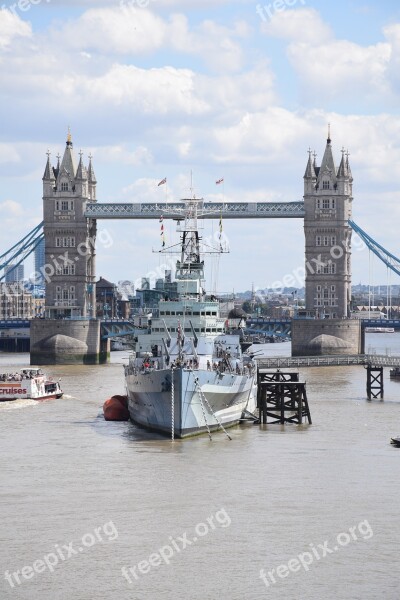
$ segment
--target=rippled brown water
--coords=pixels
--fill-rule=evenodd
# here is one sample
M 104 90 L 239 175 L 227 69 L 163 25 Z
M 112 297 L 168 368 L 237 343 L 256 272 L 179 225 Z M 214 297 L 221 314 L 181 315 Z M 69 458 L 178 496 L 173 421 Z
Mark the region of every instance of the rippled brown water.
M 129 423 L 105 423 L 100 410 L 106 396 L 124 391 L 121 362 L 126 353 L 114 353 L 112 365 L 99 367 L 53 367 L 50 374 L 62 377 L 65 398 L 43 403 L 25 401 L 0 404 L 1 525 L 0 534 L 0 598 L 24 600 L 239 599 L 351 600 L 399 600 L 399 539 L 400 451 L 389 445 L 390 436 L 400 434 L 400 383 L 390 381 L 385 369 L 385 402 L 368 402 L 365 397 L 366 372 L 360 367 L 304 370 L 313 421 L 312 427 L 248 426 L 234 429 L 231 443 L 224 435 L 174 442 L 143 432 Z M 58 564 L 39 573 L 28 569 L 18 576 L 22 583 L 13 587 L 4 578 L 5 571 L 13 573 L 34 565 L 40 571 L 42 558 L 57 553 L 57 547 L 65 559 L 58 555 Z M 400 355 L 400 334 L 374 335 L 368 337 L 367 346 L 388 347 Z M 0 370 L 27 363 L 27 356 L 0 355 Z M 168 546 L 174 551 L 169 564 L 148 558 Z M 316 550 L 309 567 L 295 570 L 300 554 Z M 269 354 L 289 352 L 284 344 L 267 346 Z M 260 578 L 260 569 L 271 572 L 277 583 L 267 577 L 268 587 Z M 135 568 L 136 577 L 128 572 L 130 584 L 120 571 L 123 566 Z M 322 557 L 324 541 L 333 552 Z M 66 559 L 68 545 L 76 552 Z M 352 526 L 355 539 L 345 537 Z M 185 534 L 191 545 L 183 549 Z

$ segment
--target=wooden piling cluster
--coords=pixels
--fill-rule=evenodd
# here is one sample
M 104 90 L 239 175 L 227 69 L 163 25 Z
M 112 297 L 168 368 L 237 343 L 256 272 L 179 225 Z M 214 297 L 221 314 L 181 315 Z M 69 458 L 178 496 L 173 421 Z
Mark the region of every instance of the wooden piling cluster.
M 280 423 L 302 424 L 305 419 L 310 425 L 312 423 L 306 391 L 306 386 L 305 382 L 299 382 L 299 372 L 283 372 L 279 370 L 273 371 L 262 369 L 258 369 L 258 382 L 257 405 L 259 412 L 259 423 L 265 424 Z
M 368 399 L 375 399 L 379 397 L 382 399 L 384 394 L 383 371 L 383 366 L 375 366 L 371 363 L 368 363 L 366 367 L 367 373 L 367 393 Z

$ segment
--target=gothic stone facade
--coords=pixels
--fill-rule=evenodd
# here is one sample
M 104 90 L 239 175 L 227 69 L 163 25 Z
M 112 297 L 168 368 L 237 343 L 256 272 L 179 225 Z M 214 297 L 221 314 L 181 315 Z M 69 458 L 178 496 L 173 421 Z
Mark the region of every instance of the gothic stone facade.
M 342 157 L 339 168 L 336 168 L 332 152 L 331 140 L 329 135 L 321 166 L 317 167 L 314 153 L 314 160 L 309 150 L 309 157 L 304 179 L 304 196 L 305 216 L 304 220 L 306 273 L 306 309 L 308 314 L 319 319 L 330 318 L 344 318 L 350 316 L 351 286 L 351 228 L 349 224 L 352 214 L 352 186 L 353 180 L 347 153 L 342 149 Z
M 81 152 L 78 167 L 76 164 L 71 137 L 69 134 L 61 165 L 59 156 L 56 168 L 51 166 L 49 154 L 43 179 L 43 198 L 45 249 L 45 260 L 44 273 L 46 289 L 46 299 L 45 314 L 48 319 L 71 317 L 95 317 L 96 306 L 95 279 L 95 251 L 96 221 L 85 219 L 84 214 L 87 201 L 96 202 L 96 180 L 91 159 L 87 168 L 83 164 Z

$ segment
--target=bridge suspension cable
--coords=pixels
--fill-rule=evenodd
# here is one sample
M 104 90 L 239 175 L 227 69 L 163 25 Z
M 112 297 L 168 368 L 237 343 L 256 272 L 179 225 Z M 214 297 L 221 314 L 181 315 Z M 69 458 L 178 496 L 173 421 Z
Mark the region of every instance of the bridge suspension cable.
M 400 259 L 388 251 L 382 246 L 377 242 L 355 223 L 349 219 L 349 224 L 352 228 L 360 237 L 365 243 L 369 249 L 371 251 L 390 269 L 398 275 L 400 275 Z
M 43 227 L 43 222 L 41 222 L 22 239 L 11 248 L 2 254 L 0 256 L 0 282 L 3 281 L 6 275 L 5 270 L 7 266 L 18 267 L 35 249 L 44 238 Z

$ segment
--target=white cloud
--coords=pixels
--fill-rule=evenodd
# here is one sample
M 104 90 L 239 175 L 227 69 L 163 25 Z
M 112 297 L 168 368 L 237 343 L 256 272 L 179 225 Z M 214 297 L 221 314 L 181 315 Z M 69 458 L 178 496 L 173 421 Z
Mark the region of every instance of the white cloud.
M 81 87 L 82 95 L 91 101 L 105 103 L 110 107 L 117 107 L 123 105 L 129 105 L 132 110 L 136 110 L 143 114 L 152 114 L 163 115 L 176 112 L 188 114 L 195 114 L 204 113 L 208 108 L 207 103 L 196 96 L 194 88 L 194 73 L 187 69 L 178 69 L 171 67 L 167 67 L 147 70 L 128 65 L 115 64 L 106 74 L 90 80 L 80 79 L 76 92 Z
M 0 164 L 15 163 L 20 162 L 20 157 L 15 147 L 15 145 L 0 143 Z
M 0 8 L 0 50 L 7 49 L 15 38 L 22 37 L 30 37 L 32 33 L 31 26 L 8 10 L 4 8 Z
M 174 49 L 182 53 L 194 54 L 201 57 L 213 71 L 227 71 L 231 72 L 239 71 L 243 63 L 243 52 L 239 43 L 235 42 L 233 38 L 241 38 L 249 36 L 250 30 L 246 23 L 242 22 L 237 22 L 232 29 L 219 25 L 211 20 L 204 20 L 195 30 L 190 30 L 187 19 L 184 15 L 178 14 L 171 17 L 171 44 Z
M 25 211 L 21 204 L 13 200 L 6 200 L 0 203 L 0 214 L 1 214 L 7 217 L 19 217 L 23 216 Z
M 69 22 L 60 29 L 53 29 L 52 34 L 54 43 L 60 39 L 64 40 L 65 46 L 85 53 L 87 58 L 92 52 L 101 55 L 140 55 L 155 52 L 163 48 L 177 51 L 183 54 L 199 56 L 212 70 L 238 71 L 243 63 L 242 49 L 237 40 L 249 35 L 250 30 L 246 22 L 238 21 L 231 27 L 221 26 L 208 18 L 192 29 L 185 14 L 172 14 L 169 19 L 163 19 L 156 13 L 131 3 L 112 7 L 89 9 L 76 19 Z
M 269 36 L 292 41 L 307 43 L 314 46 L 328 42 L 333 38 L 333 33 L 331 29 L 322 19 L 319 13 L 315 9 L 309 8 L 303 8 L 294 10 L 287 10 L 273 13 L 271 17 L 262 23 L 262 31 Z
M 273 106 L 262 112 L 244 114 L 238 122 L 227 127 L 217 128 L 215 135 L 218 151 L 214 156 L 217 161 L 253 164 L 282 163 L 283 160 L 288 160 L 299 141 L 307 139 L 307 135 L 311 135 L 311 128 L 304 116 L 298 115 L 280 107 Z
M 266 34 L 288 41 L 287 52 L 288 57 L 299 78 L 300 90 L 303 101 L 314 106 L 324 106 L 327 102 L 336 101 L 344 102 L 351 89 L 350 103 L 356 96 L 361 106 L 368 107 L 382 103 L 382 97 L 393 103 L 393 97 L 388 69 L 391 60 L 391 79 L 395 82 L 399 79 L 400 47 L 400 25 L 388 26 L 384 31 L 387 41 L 365 46 L 346 40 L 335 39 L 333 32 L 316 10 L 309 8 L 295 9 L 273 14 L 271 19 L 262 25 L 262 31 Z
M 385 36 L 390 46 L 390 52 L 388 68 L 388 78 L 394 89 L 397 94 L 400 92 L 400 24 L 395 24 L 385 28 L 384 31 Z
M 159 9 L 180 7 L 188 10 L 202 8 L 212 8 L 228 4 L 233 0 L 117 0 L 119 6 L 128 7 L 148 8 L 156 10 Z M 110 0 L 51 0 L 52 5 L 65 7 L 66 6 L 78 6 L 84 8 L 89 8 L 110 5 Z M 234 0 L 239 4 L 248 4 L 253 5 L 253 0 Z
M 321 104 L 328 99 L 341 98 L 351 90 L 351 94 L 362 94 L 361 101 L 365 102 L 382 94 L 387 97 L 390 91 L 386 76 L 386 71 L 390 54 L 390 48 L 388 44 L 382 43 L 372 46 L 366 47 L 344 40 L 333 40 L 317 47 L 311 44 L 301 43 L 292 43 L 288 48 L 288 55 L 291 62 L 300 78 L 303 93 L 314 102 Z
M 142 178 L 138 178 L 132 183 L 122 189 L 122 193 L 125 197 L 126 201 L 135 202 L 165 202 L 167 197 L 169 201 L 174 201 L 175 199 L 170 181 L 168 181 L 168 185 L 158 186 L 160 179 Z
M 120 54 L 135 54 L 148 52 L 159 48 L 164 44 L 167 26 L 162 19 L 148 10 L 138 8 L 133 6 L 112 7 L 92 9 L 85 12 L 76 20 L 72 20 L 63 27 L 61 31 L 53 30 L 54 38 L 62 37 L 70 48 L 81 50 L 89 50 L 107 54 L 113 53 Z
M 128 150 L 125 146 L 120 145 L 116 146 L 96 147 L 92 151 L 96 158 L 96 160 L 106 163 L 111 162 L 119 163 L 125 165 L 132 165 L 137 166 L 149 164 L 151 163 L 153 159 L 151 151 L 146 146 L 138 146 L 133 152 Z

